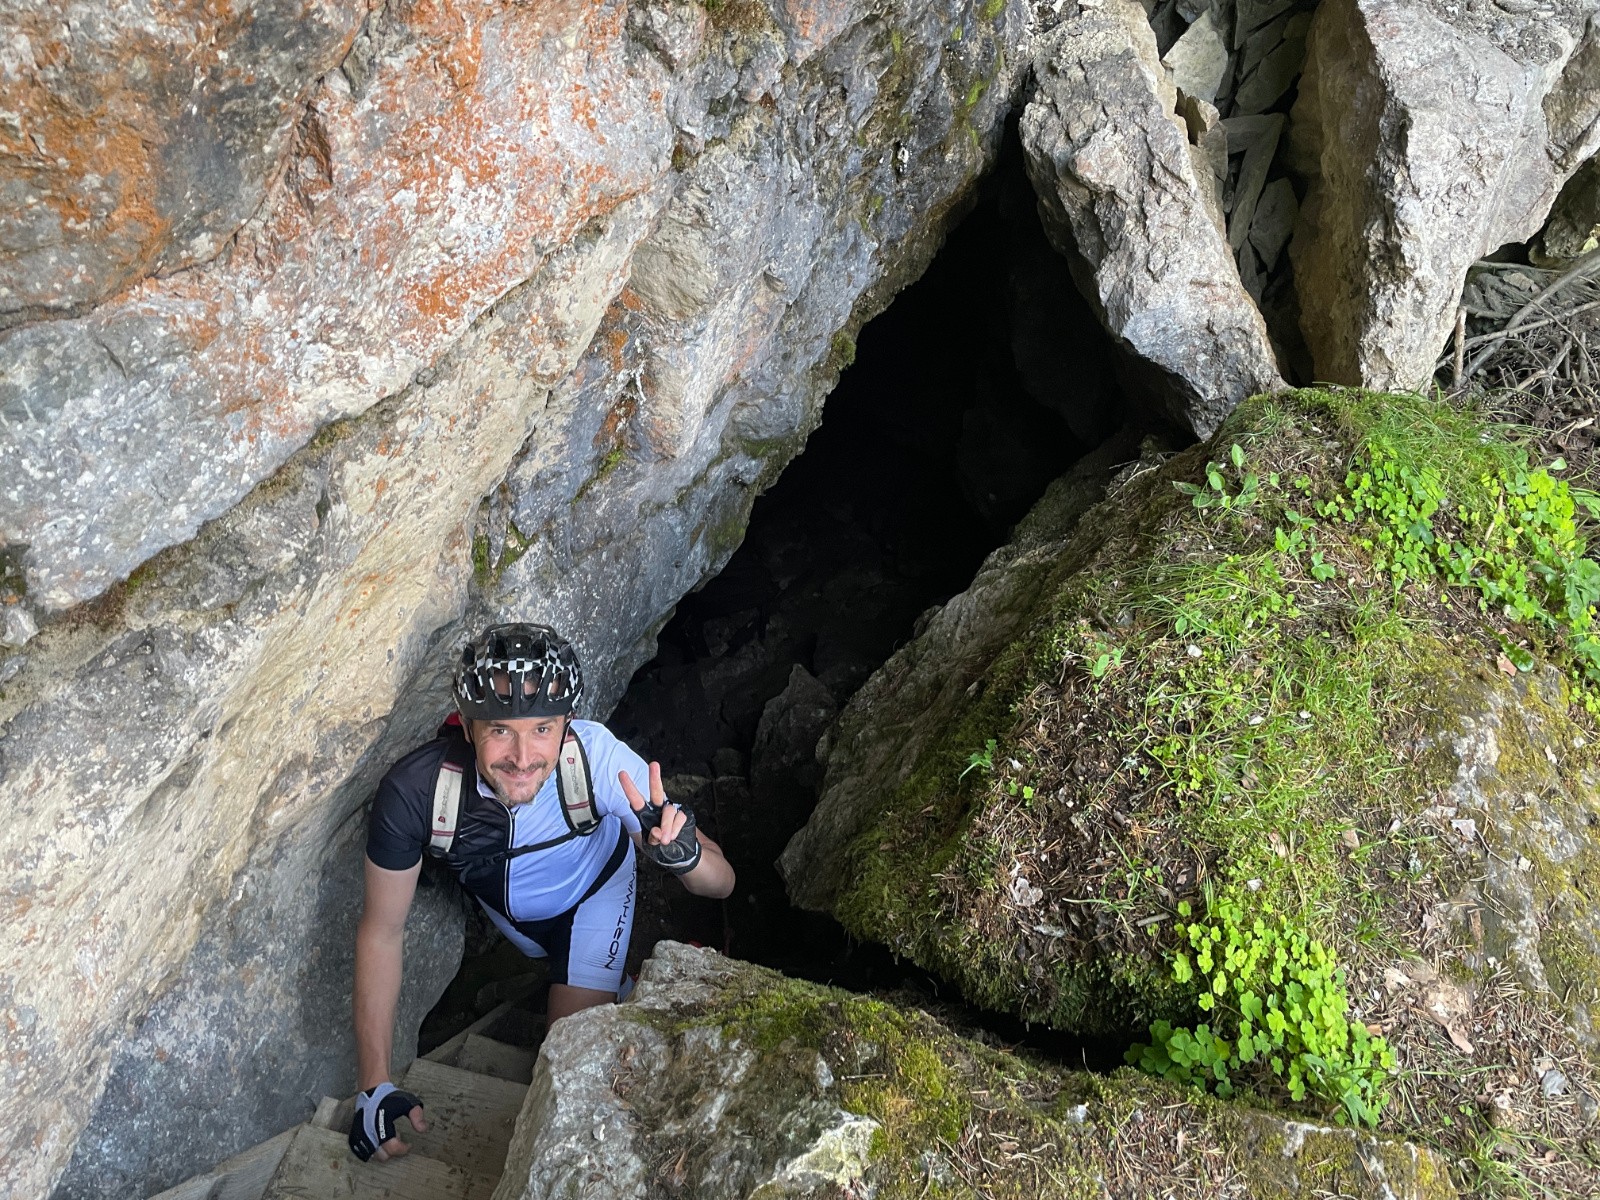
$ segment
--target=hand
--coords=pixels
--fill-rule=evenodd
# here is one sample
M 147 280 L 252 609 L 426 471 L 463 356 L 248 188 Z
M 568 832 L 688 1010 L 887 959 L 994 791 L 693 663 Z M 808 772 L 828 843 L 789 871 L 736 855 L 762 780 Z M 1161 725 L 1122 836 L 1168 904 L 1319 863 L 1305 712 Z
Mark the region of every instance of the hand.
M 643 851 L 654 863 L 675 874 L 682 875 L 695 869 L 701 860 L 701 849 L 692 810 L 686 806 L 668 801 L 661 783 L 659 763 L 651 762 L 649 768 L 650 799 L 646 801 L 625 773 L 619 771 L 618 780 L 631 807 L 638 817 L 644 837 Z
M 405 1155 L 411 1147 L 398 1138 L 395 1121 L 405 1115 L 417 1132 L 426 1132 L 427 1124 L 423 1116 L 423 1102 L 418 1096 L 396 1089 L 392 1083 L 385 1082 L 358 1094 L 349 1137 L 349 1144 L 353 1153 L 364 1162 L 374 1157 L 381 1161 Z

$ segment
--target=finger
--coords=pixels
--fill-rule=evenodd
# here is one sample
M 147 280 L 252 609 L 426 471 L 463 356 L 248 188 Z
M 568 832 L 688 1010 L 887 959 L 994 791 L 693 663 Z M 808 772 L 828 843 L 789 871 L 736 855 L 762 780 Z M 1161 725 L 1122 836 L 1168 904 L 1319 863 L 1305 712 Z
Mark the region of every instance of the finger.
M 660 763 L 652 761 L 649 765 L 649 779 L 652 801 L 659 806 L 666 806 L 667 800 L 661 780 Z
M 382 1144 L 377 1154 L 385 1159 L 402 1157 L 410 1151 L 411 1147 L 397 1137 L 393 1137 Z
M 423 1114 L 423 1107 L 419 1105 L 410 1110 L 408 1117 L 414 1129 L 418 1132 L 426 1132 L 428 1127 L 427 1122 Z
M 624 793 L 632 809 L 636 812 L 642 811 L 646 806 L 646 801 L 625 772 L 618 772 L 618 779 Z

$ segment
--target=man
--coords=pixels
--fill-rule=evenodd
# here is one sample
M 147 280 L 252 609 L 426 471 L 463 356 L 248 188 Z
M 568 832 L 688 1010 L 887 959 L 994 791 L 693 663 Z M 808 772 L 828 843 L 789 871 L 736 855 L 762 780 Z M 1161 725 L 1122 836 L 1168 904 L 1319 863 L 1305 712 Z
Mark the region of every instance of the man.
M 678 876 L 691 893 L 718 899 L 731 893 L 735 876 L 717 844 L 697 831 L 691 811 L 666 800 L 657 763 L 647 763 L 598 723 L 573 719 L 584 685 L 571 643 L 546 626 L 519 623 L 494 626 L 464 649 L 453 683 L 461 723 L 399 761 L 381 781 L 371 816 L 365 873 L 365 907 L 357 933 L 354 1003 L 360 1094 L 350 1136 L 351 1150 L 364 1160 L 403 1154 L 410 1148 L 394 1135 L 396 1118 L 406 1115 L 417 1130 L 426 1130 L 421 1099 L 395 1089 L 389 1079 L 394 1015 L 401 981 L 403 932 L 426 848 L 441 856 L 502 932 L 527 955 L 551 960 L 547 1022 L 617 999 L 631 931 L 636 853 Z M 453 794 L 459 782 L 453 834 L 435 796 Z

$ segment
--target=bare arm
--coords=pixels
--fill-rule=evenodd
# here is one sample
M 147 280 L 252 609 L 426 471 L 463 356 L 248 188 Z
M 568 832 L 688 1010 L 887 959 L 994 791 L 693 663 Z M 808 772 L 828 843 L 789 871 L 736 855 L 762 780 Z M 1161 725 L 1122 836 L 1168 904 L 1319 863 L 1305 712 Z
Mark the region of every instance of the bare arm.
M 364 1091 L 390 1079 L 390 1062 L 395 1014 L 401 982 L 405 920 L 414 894 L 422 863 L 403 871 L 389 871 L 365 860 L 365 905 L 357 933 L 353 1005 L 358 1064 L 358 1088 Z
M 702 850 L 700 861 L 693 870 L 679 877 L 685 888 L 694 895 L 715 899 L 725 898 L 732 893 L 735 881 L 735 873 L 718 844 L 697 829 L 696 834 Z

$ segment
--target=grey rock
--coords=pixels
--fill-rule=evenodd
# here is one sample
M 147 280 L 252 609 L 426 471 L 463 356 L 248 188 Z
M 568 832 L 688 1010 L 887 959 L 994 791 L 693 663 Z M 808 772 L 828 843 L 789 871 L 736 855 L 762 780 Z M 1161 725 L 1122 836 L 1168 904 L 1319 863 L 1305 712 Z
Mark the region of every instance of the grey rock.
M 1293 165 L 1309 184 L 1291 248 L 1304 334 L 1318 379 L 1383 388 L 1413 388 L 1426 381 L 1453 325 L 1456 303 L 1471 262 L 1503 244 L 1525 241 L 1538 230 L 1562 184 L 1583 159 L 1574 153 L 1599 132 L 1583 124 L 1600 84 L 1591 62 L 1596 35 L 1588 0 L 1540 15 L 1486 17 L 1469 9 L 1408 4 L 1389 0 L 1327 0 L 1315 10 L 1291 132 Z
M 25 605 L 18 603 L 0 607 L 0 646 L 20 648 L 26 645 L 38 632 L 37 623 Z
M 830 10 L 831 32 L 759 19 L 704 24 L 628 26 L 641 7 L 613 1 L 558 10 L 460 0 L 441 6 L 388 6 L 366 27 L 358 98 L 344 73 L 325 75 L 315 96 L 335 170 L 304 197 L 275 191 L 224 259 L 146 283 L 84 315 L 11 330 L 0 458 L 37 465 L 41 478 L 0 472 L 5 544 L 31 541 L 27 603 L 57 610 L 145 562 L 111 597 L 43 625 L 0 699 L 1 777 L 15 820 L 0 837 L 0 864 L 13 884 L 0 934 L 0 1024 L 9 1030 L 0 1086 L 19 1114 L 0 1154 L 0 1193 L 50 1195 L 86 1125 L 97 1131 L 64 1187 L 93 1193 L 92 1160 L 121 1161 L 116 1188 L 198 1171 L 301 1115 L 318 1096 L 351 1090 L 347 1002 L 331 994 L 346 962 L 362 799 L 390 762 L 428 736 L 449 703 L 443 667 L 469 627 L 495 616 L 536 615 L 572 632 L 592 676 L 590 715 L 608 712 L 679 598 L 728 558 L 756 496 L 804 441 L 837 374 L 832 339 L 853 332 L 924 268 L 995 152 L 1014 95 L 1027 17 L 1016 4 L 984 20 L 954 2 L 902 14 L 873 0 Z M 603 142 L 586 122 L 535 124 L 555 140 L 533 145 L 524 107 L 558 96 L 602 100 Z M 736 94 L 759 43 L 783 65 L 753 104 Z M 418 911 L 442 971 L 452 952 L 450 921 Z M 424 1007 L 437 979 L 422 969 L 408 977 L 406 1005 Z M 162 1065 L 181 1026 L 194 1047 L 184 1072 Z M 906 149 L 901 173 L 880 147 L 890 131 Z M 286 1085 L 274 1091 L 245 1060 L 257 1055 Z M 229 1095 L 230 1125 L 195 1115 Z M 489 176 L 479 149 L 505 145 Z M 139 1120 L 113 1133 L 134 1094 Z M 82 727 L 95 729 L 95 755 L 82 754 Z M 57 519 L 58 541 L 32 537 Z M 417 169 L 411 194 L 393 183 Z
M 762 712 L 751 753 L 750 784 L 763 806 L 798 802 L 812 793 L 822 777 L 816 754 L 817 743 L 839 710 L 832 693 L 802 666 L 795 664 L 784 691 L 770 701 Z
M 1264 112 L 1282 97 L 1300 74 L 1304 63 L 1306 34 L 1310 19 L 1310 14 L 1297 14 L 1286 22 L 1280 40 L 1240 81 L 1233 93 L 1233 113 L 1244 115 Z
M 1511 971 L 1528 990 L 1551 997 L 1582 1045 L 1592 1052 L 1600 1043 L 1600 1022 L 1592 1001 L 1600 988 L 1600 917 L 1590 903 L 1582 865 L 1592 856 L 1593 821 L 1600 780 L 1587 768 L 1569 775 L 1560 764 L 1568 743 L 1581 732 L 1564 718 L 1565 684 L 1558 670 L 1548 666 L 1513 679 L 1491 678 L 1457 669 L 1443 673 L 1438 681 L 1436 713 L 1422 747 L 1443 751 L 1454 776 L 1440 800 L 1438 824 L 1470 825 L 1474 832 L 1460 852 L 1472 860 L 1470 880 L 1447 908 L 1468 943 L 1475 948 L 1474 969 Z M 1472 910 L 1481 911 L 1481 920 L 1467 920 Z
M 1275 269 L 1279 258 L 1292 233 L 1298 212 L 1298 205 L 1292 183 L 1286 179 L 1278 179 L 1267 185 L 1260 195 L 1249 231 L 1249 242 L 1258 254 L 1265 269 L 1269 272 Z
M 1238 56 L 1239 70 L 1241 78 L 1248 76 L 1267 55 L 1281 44 L 1290 19 L 1288 13 L 1277 17 L 1253 32 L 1246 38 Z
M 1215 106 L 1197 98 L 1188 96 L 1180 91 L 1178 109 L 1186 124 L 1190 141 L 1189 149 L 1208 214 L 1220 237 L 1226 238 L 1226 213 L 1224 207 L 1224 189 L 1227 181 L 1229 162 L 1228 133 Z
M 1352 1200 L 1455 1194 L 1438 1152 L 1362 1131 L 1333 1128 L 1199 1095 L 1127 1070 L 1101 1076 L 1035 1062 L 1030 1068 L 1007 1052 L 960 1036 L 924 1012 L 796 980 L 704 950 L 663 940 L 643 967 L 635 994 L 625 1004 L 589 1009 L 557 1024 L 544 1044 L 507 1156 L 497 1200 L 554 1200 L 586 1195 L 639 1198 L 670 1194 L 722 1200 L 872 1196 L 907 1178 L 972 1190 L 972 1172 L 950 1145 L 1037 1126 L 1037 1111 L 1003 1081 L 1025 1074 L 1050 1089 L 1062 1127 L 1029 1149 L 1031 1172 L 1048 1181 L 1102 1180 L 1108 1195 L 1143 1194 L 1152 1175 L 1127 1169 L 1126 1124 L 1147 1121 L 1171 1140 L 1186 1175 L 1221 1157 L 1255 1195 L 1306 1195 L 1302 1171 L 1335 1172 Z M 900 1058 L 913 1048 L 946 1068 L 933 1095 L 961 1117 L 959 1131 L 937 1131 L 924 1121 L 899 1121 L 875 1146 L 876 1112 L 892 1120 L 921 1095 Z M 861 1082 L 885 1081 L 887 1103 L 862 1096 Z M 1007 1169 L 990 1159 L 988 1180 Z
M 1022 116 L 1021 133 L 1029 171 L 1052 244 L 1074 264 L 1074 274 L 1106 328 L 1145 364 L 1149 383 L 1173 418 L 1200 434 L 1209 433 L 1244 396 L 1282 386 L 1262 318 L 1241 285 L 1227 245 L 1216 232 L 1181 122 L 1173 113 L 1176 96 L 1163 86 L 1154 40 L 1132 0 L 1110 0 L 1104 8 L 1081 10 L 1040 42 L 1035 51 L 1036 92 Z
M 1569 1086 L 1569 1081 L 1563 1072 L 1553 1068 L 1544 1072 L 1540 1079 L 1541 1094 L 1548 1099 L 1557 1097 L 1565 1094 Z
M 1236 251 L 1244 245 L 1250 231 L 1258 202 L 1263 191 L 1285 122 L 1281 114 L 1236 116 L 1224 120 L 1231 154 L 1243 149 L 1244 155 L 1228 201 L 1229 246 Z
M 875 1120 L 842 1109 L 832 1071 L 813 1053 L 762 1050 L 732 1039 L 714 1024 L 671 1031 L 674 1023 L 716 1001 L 759 969 L 672 942 L 660 942 L 643 969 L 628 1004 L 591 1009 L 556 1024 L 543 1043 L 528 1096 L 515 1129 L 497 1196 L 510 1200 L 548 1200 L 571 1195 L 579 1180 L 604 1179 L 606 1196 L 642 1198 L 652 1194 L 660 1163 L 676 1161 L 685 1193 L 710 1200 L 736 1200 L 754 1194 L 775 1198 L 816 1196 L 819 1189 L 848 1189 L 867 1173 Z
M 1242 48 L 1254 32 L 1294 7 L 1295 0 L 1236 0 L 1234 33 L 1232 45 L 1236 49 Z
M 1215 101 L 1228 66 L 1229 52 L 1213 11 L 1207 9 L 1189 28 L 1162 58 L 1162 64 L 1170 71 L 1173 84 L 1183 93 L 1208 102 Z
M 1600 236 L 1600 156 L 1591 159 L 1577 171 L 1563 188 L 1554 206 L 1548 224 L 1539 237 L 1540 265 L 1551 265 L 1580 257 Z
M 250 886 L 211 915 L 178 983 L 159 999 L 114 1056 L 99 1111 L 117 1117 L 89 1123 L 51 1200 L 97 1200 L 105 1196 L 149 1196 L 183 1180 L 200 1164 L 219 1159 L 218 1148 L 239 1141 L 241 1112 L 250 1114 L 246 1141 L 309 1119 L 322 1096 L 353 1093 L 356 1063 L 348 1031 L 355 928 L 362 906 L 361 872 L 366 834 L 360 823 L 347 823 L 332 840 L 317 843 L 324 831 L 303 830 L 301 845 L 254 869 Z M 407 983 L 397 1015 L 392 1069 L 397 1078 L 413 1058 L 420 1024 L 454 976 L 462 958 L 463 926 L 460 893 L 442 884 L 420 888 L 407 923 L 404 957 Z

